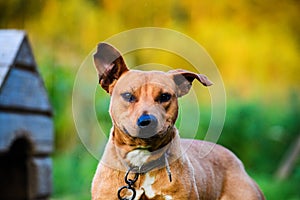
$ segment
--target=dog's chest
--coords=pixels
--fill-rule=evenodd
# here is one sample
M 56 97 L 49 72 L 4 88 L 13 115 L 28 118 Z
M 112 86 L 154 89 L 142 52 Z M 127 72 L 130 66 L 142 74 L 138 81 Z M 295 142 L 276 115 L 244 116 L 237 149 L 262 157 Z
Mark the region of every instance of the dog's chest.
M 165 195 L 160 193 L 162 192 L 155 190 L 153 186 L 156 181 L 156 177 L 154 172 L 150 174 L 149 172 L 143 175 L 143 177 L 144 177 L 141 184 L 137 189 L 136 187 L 136 195 L 135 200 L 144 199 L 141 197 L 145 197 L 148 199 L 161 199 L 170 200 L 174 199 L 169 195 Z M 146 150 L 142 150 L 138 149 L 140 150 L 135 150 L 128 153 L 126 157 L 126 158 L 130 163 L 131 165 L 139 167 L 143 166 L 151 155 L 152 154 L 148 151 Z
M 129 152 L 126 157 L 126 158 L 130 163 L 132 166 L 141 167 L 147 160 L 150 157 L 151 153 L 147 150 L 134 150 L 130 152 Z
M 155 177 L 154 176 L 150 176 L 149 172 L 148 174 L 147 172 L 145 175 L 145 178 L 142 184 L 138 190 L 137 191 L 137 198 L 135 199 L 140 199 L 140 197 L 144 195 L 149 198 L 151 199 L 151 198 L 155 197 L 155 190 L 154 190 L 152 185 L 153 185 L 155 181 Z
M 143 199 L 145 199 L 141 197 L 145 197 L 148 199 L 160 199 L 169 200 L 173 200 L 173 198 L 169 195 L 162 195 L 160 191 L 156 191 L 153 187 L 153 185 L 155 182 L 155 175 L 148 173 L 144 174 L 145 178 L 142 184 L 136 191 L 137 194 L 135 200 Z

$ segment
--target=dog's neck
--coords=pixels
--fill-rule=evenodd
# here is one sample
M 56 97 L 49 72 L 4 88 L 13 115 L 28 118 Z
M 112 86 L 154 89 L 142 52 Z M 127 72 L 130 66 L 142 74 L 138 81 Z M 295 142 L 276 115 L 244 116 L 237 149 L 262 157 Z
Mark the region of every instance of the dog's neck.
M 143 138 L 133 137 L 123 132 L 118 128 L 114 125 L 112 133 L 112 139 L 115 145 L 117 146 L 125 152 L 129 152 L 136 149 L 143 149 L 152 152 L 162 149 L 170 143 L 174 137 L 177 131 L 175 127 L 173 126 L 168 129 L 165 133 L 161 134 L 157 134 L 151 137 L 147 138 Z
M 168 130 L 169 132 L 164 134 L 164 135 L 152 137 L 147 139 L 134 138 L 128 135 L 121 132 L 118 128 L 113 127 L 110 136 L 106 149 L 102 158 L 102 163 L 107 166 L 118 170 L 127 171 L 131 167 L 138 167 L 144 170 L 144 172 L 152 170 L 156 168 L 160 168 L 165 167 L 165 157 L 170 162 L 177 159 L 181 156 L 180 147 L 180 141 L 177 129 L 173 127 Z

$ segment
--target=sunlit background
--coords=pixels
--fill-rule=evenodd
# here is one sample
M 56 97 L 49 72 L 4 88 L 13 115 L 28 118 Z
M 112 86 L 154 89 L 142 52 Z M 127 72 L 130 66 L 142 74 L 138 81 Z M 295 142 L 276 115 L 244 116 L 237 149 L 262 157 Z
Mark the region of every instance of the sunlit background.
M 296 0 L 267 0 L 263 1 L 257 0 L 231 1 L 219 0 L 205 1 L 193 0 L 179 1 L 129 0 L 125 1 L 115 0 L 14 0 L 10 1 L 0 1 L 0 29 L 22 29 L 27 31 L 37 63 L 46 85 L 55 114 L 55 151 L 53 155 L 53 168 L 54 180 L 53 199 L 90 199 L 90 183 L 98 161 L 90 155 L 81 143 L 76 132 L 72 116 L 71 102 L 73 85 L 76 73 L 84 59 L 95 47 L 97 43 L 125 30 L 141 27 L 160 27 L 172 29 L 188 35 L 204 47 L 216 63 L 224 81 L 227 95 L 227 114 L 223 132 L 218 142 L 232 150 L 243 161 L 248 172 L 258 183 L 268 199 L 293 200 L 300 199 L 300 154 L 296 144 L 300 138 L 300 2 Z M 166 54 L 157 58 L 156 52 L 145 51 L 136 62 L 140 59 L 147 63 L 154 57 L 157 63 L 161 62 L 170 66 L 189 69 L 188 65 L 184 66 L 184 62 L 180 63 L 177 59 L 172 59 Z M 107 114 L 108 97 L 99 90 L 99 96 L 106 96 L 99 102 L 104 104 L 97 112 L 107 123 L 107 130 L 112 125 Z M 208 117 L 199 123 L 204 131 L 209 122 L 209 112 Z M 279 172 L 286 166 L 289 172 L 283 174 Z

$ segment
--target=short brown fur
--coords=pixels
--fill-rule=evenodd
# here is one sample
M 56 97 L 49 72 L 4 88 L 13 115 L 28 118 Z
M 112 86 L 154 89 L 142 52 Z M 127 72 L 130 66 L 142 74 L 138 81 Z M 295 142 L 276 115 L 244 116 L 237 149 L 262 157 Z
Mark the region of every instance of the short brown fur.
M 94 58 L 99 77 L 100 84 L 111 96 L 110 114 L 113 122 L 113 127 L 103 156 L 99 164 L 92 183 L 92 200 L 118 199 L 117 194 L 119 188 L 125 185 L 124 176 L 129 167 L 137 167 L 141 169 L 145 166 L 149 166 L 145 171 L 141 171 L 138 179 L 133 186 L 137 192 L 135 199 L 145 200 L 149 199 L 182 200 L 217 200 L 263 200 L 264 196 L 255 182 L 247 175 L 241 162 L 233 153 L 221 146 L 203 141 L 180 139 L 179 134 L 174 124 L 178 114 L 178 103 L 177 98 L 187 94 L 193 81 L 197 80 L 205 86 L 209 86 L 213 84 L 206 76 L 183 70 L 174 70 L 166 73 L 154 71 L 147 72 L 128 70 L 120 53 L 113 47 L 104 43 L 100 43 Z M 141 137 L 141 128 L 136 122 L 144 115 L 150 115 L 158 120 L 149 137 Z M 151 167 L 150 164 L 165 157 L 168 160 Z M 121 196 L 130 198 L 130 192 L 122 191 Z

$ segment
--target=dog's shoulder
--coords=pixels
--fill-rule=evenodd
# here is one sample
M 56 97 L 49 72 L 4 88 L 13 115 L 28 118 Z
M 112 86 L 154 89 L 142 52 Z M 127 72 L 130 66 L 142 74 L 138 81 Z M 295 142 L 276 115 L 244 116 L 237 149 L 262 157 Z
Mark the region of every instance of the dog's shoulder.
M 181 139 L 181 146 L 183 150 L 183 153 L 186 153 L 188 157 L 192 159 L 196 158 L 203 162 L 210 162 L 214 164 L 221 165 L 225 168 L 244 168 L 244 167 L 242 163 L 239 159 L 233 152 L 221 145 L 206 141 L 190 139 Z

